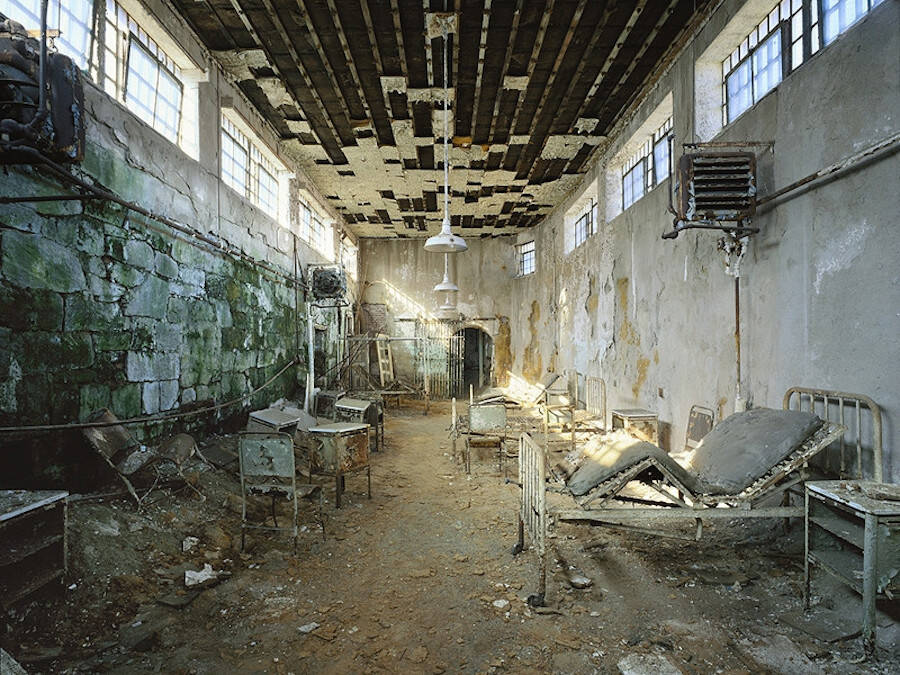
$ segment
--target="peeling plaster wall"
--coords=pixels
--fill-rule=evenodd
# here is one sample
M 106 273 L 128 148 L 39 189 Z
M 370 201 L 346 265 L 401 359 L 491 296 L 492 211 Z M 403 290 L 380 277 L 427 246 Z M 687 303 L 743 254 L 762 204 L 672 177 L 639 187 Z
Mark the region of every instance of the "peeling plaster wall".
M 442 280 L 444 271 L 444 255 L 424 251 L 424 240 L 360 239 L 360 251 L 363 285 L 362 302 L 387 303 L 393 318 L 437 315 L 437 309 L 444 301 L 444 294 L 433 292 L 433 287 Z M 469 248 L 466 252 L 450 255 L 450 277 L 460 288 L 457 300 L 459 310 L 465 318 L 493 318 L 506 312 L 509 306 L 509 283 L 516 271 L 515 237 L 466 240 Z M 496 328 L 489 330 L 492 335 Z
M 122 419 L 237 398 L 268 379 L 295 355 L 294 289 L 289 281 L 265 274 L 249 261 L 200 249 L 179 238 L 152 230 L 149 225 L 169 229 L 111 203 L 70 201 L 0 206 L 0 426 L 78 422 L 95 410 L 107 406 Z M 203 232 L 217 235 L 256 260 L 264 261 L 289 275 L 293 274 L 293 240 L 283 227 L 219 182 L 217 150 L 219 131 L 217 103 L 221 95 L 234 95 L 227 84 L 214 79 L 201 85 L 201 162 L 193 160 L 94 86 L 86 83 L 87 145 L 85 162 L 73 169 L 123 197 Z M 76 450 L 84 445 L 77 431 L 5 443 L 0 474 L 20 487 L 39 476 L 59 481 L 79 469 Z M 302 366 L 289 371 L 249 403 L 177 423 L 132 427 L 136 437 L 150 443 L 180 428 L 214 430 L 230 417 L 300 390 L 305 377 L 305 306 L 301 293 L 299 308 Z M 33 167 L 10 167 L 1 177 L 4 195 L 58 194 L 66 190 Z M 314 319 L 329 327 L 329 345 L 337 344 L 334 312 L 322 311 Z M 302 242 L 297 243 L 300 266 L 324 260 Z
M 397 336 L 413 335 L 415 317 L 437 318 L 439 306 L 444 303 L 444 294 L 434 292 L 433 287 L 442 280 L 444 271 L 444 255 L 424 251 L 424 240 L 360 239 L 361 302 L 387 305 L 388 333 Z M 494 369 L 497 383 L 504 384 L 511 361 L 508 312 L 510 307 L 509 284 L 516 271 L 515 237 L 468 239 L 468 251 L 450 256 L 450 278 L 461 288 L 456 302 L 461 315 L 461 325 L 479 327 L 494 339 Z M 409 379 L 411 357 L 401 356 L 403 372 Z M 394 353 L 400 355 L 405 353 L 402 343 L 395 343 Z
M 653 408 L 669 428 L 669 448 L 681 449 L 690 405 L 697 403 L 714 408 L 718 418 L 733 412 L 735 393 L 733 277 L 726 276 L 714 233 L 685 232 L 672 242 L 659 238 L 672 224 L 667 209 L 669 181 L 651 191 L 626 211 L 599 225 L 599 233 L 566 256 L 564 215 L 596 178 L 599 186 L 600 213 L 604 215 L 620 170 L 611 163 L 646 117 L 671 91 L 675 118 L 676 156 L 684 139 L 693 138 L 696 107 L 694 64 L 741 3 L 727 1 L 614 135 L 576 191 L 536 228 L 538 262 L 535 276 L 509 280 L 509 310 L 514 372 L 538 376 L 538 371 L 575 369 L 607 380 L 610 405 Z M 793 385 L 842 390 L 870 395 L 883 408 L 886 476 L 900 482 L 900 363 L 898 359 L 900 288 L 897 263 L 900 258 L 900 193 L 896 188 L 900 162 L 897 152 L 801 191 L 756 216 L 761 233 L 754 237 L 742 267 L 742 321 L 744 394 L 754 405 L 780 408 L 784 390 Z M 900 131 L 900 85 L 897 65 L 900 60 L 900 4 L 885 3 L 788 77 L 756 105 L 715 136 L 716 140 L 774 141 L 774 153 L 760 149 L 759 183 L 762 196 Z

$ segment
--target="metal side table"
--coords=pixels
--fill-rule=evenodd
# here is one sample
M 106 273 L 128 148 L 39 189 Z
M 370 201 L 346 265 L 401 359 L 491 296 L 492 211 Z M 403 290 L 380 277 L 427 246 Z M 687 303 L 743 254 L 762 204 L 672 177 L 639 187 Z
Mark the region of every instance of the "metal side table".
M 900 592 L 900 501 L 877 497 L 900 489 L 896 486 L 868 481 L 834 481 L 806 482 L 805 499 L 805 514 L 804 606 L 808 609 L 810 596 L 810 566 L 816 566 L 826 571 L 862 595 L 863 607 L 862 635 L 865 654 L 871 658 L 875 648 L 875 619 L 876 599 L 896 597 Z

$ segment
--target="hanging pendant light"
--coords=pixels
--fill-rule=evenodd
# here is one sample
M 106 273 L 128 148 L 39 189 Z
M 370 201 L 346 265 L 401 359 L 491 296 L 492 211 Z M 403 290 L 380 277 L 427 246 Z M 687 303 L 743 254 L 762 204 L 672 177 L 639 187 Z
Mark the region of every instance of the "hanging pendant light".
M 455 253 L 467 250 L 467 244 L 463 238 L 452 233 L 449 212 L 449 157 L 448 134 L 449 97 L 448 74 L 448 39 L 447 18 L 446 15 L 443 19 L 443 71 L 444 97 L 444 129 L 443 138 L 444 160 L 444 212 L 440 234 L 428 238 L 424 247 L 426 251 L 442 253 Z
M 445 263 L 443 280 L 435 286 L 433 290 L 437 292 L 458 292 L 459 290 L 458 286 L 449 279 L 449 254 L 445 253 L 444 258 Z M 448 294 L 448 303 L 451 297 Z

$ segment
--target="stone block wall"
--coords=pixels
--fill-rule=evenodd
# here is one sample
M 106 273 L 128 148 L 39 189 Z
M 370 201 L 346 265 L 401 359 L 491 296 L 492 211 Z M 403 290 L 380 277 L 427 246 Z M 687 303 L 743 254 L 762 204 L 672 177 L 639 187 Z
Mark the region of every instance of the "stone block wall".
M 85 160 L 73 172 L 153 211 L 226 243 L 237 255 L 218 250 L 116 204 L 100 200 L 32 202 L 0 206 L 0 427 L 81 422 L 93 411 L 107 406 L 121 419 L 197 408 L 236 398 L 261 385 L 298 354 L 300 361 L 249 402 L 178 421 L 133 426 L 130 431 L 149 445 L 177 431 L 216 430 L 228 421 L 284 396 L 302 395 L 306 374 L 306 307 L 302 290 L 295 306 L 292 233 L 220 183 L 216 169 L 197 163 L 90 84 L 86 92 L 88 142 Z M 57 484 L 69 485 L 74 463 L 90 457 L 78 432 L 44 434 L 0 435 L 0 487 Z M 12 196 L 68 194 L 67 188 L 40 168 L 19 166 L 0 168 L 0 194 Z M 301 241 L 297 243 L 299 267 L 325 261 Z M 333 319 L 314 309 L 314 320 L 336 333 Z M 285 275 L 272 274 L 255 260 Z
M 234 398 L 263 383 L 294 356 L 294 291 L 288 280 L 271 275 L 243 260 L 220 254 L 148 228 L 146 218 L 116 205 L 97 201 L 21 204 L 0 215 L 0 425 L 55 424 L 83 420 L 95 409 L 109 406 L 121 419 L 169 411 L 186 404 Z M 3 177 L 12 194 L 52 194 L 60 189 L 33 170 L 16 168 Z M 291 370 L 261 400 L 291 394 L 295 388 L 296 369 Z M 299 320 L 304 322 L 305 306 L 301 304 Z

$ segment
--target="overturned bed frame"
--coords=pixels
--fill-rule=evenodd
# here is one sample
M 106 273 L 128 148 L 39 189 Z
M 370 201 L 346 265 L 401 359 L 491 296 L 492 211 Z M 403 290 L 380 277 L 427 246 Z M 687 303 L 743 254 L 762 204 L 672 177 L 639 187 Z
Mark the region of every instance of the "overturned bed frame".
M 869 397 L 842 392 L 792 387 L 784 394 L 783 409 L 790 409 L 795 395 L 800 409 L 806 396 L 806 409 L 822 417 L 826 422 L 789 456 L 740 493 L 705 495 L 694 494 L 663 465 L 651 457 L 642 460 L 597 485 L 577 502 L 582 508 L 548 512 L 547 499 L 548 452 L 524 432 L 519 439 L 519 482 L 521 493 L 516 552 L 524 549 L 526 532 L 541 561 L 538 593 L 534 598 L 543 602 L 546 589 L 548 528 L 552 520 L 582 521 L 655 535 L 694 540 L 701 539 L 703 520 L 714 519 L 803 517 L 803 505 L 788 505 L 789 490 L 809 478 L 808 463 L 839 440 L 841 478 L 863 478 L 864 437 L 871 439 L 872 473 L 875 480 L 882 481 L 882 422 L 879 408 Z M 655 468 L 663 477 L 662 481 L 647 484 L 668 501 L 656 501 L 618 495 L 620 490 L 650 468 Z M 671 520 L 694 519 L 696 529 L 693 537 L 631 524 L 635 521 L 646 522 L 649 518 Z M 641 504 L 643 508 L 598 508 L 612 500 Z M 783 497 L 782 506 L 761 506 L 779 492 Z M 868 409 L 871 422 L 870 434 L 865 434 L 863 408 Z M 856 449 L 856 459 L 848 464 L 845 458 L 848 447 Z M 854 439 L 847 443 L 848 422 L 853 422 Z M 845 409 L 855 412 L 855 422 L 846 418 Z M 833 421 L 835 408 L 838 422 Z

